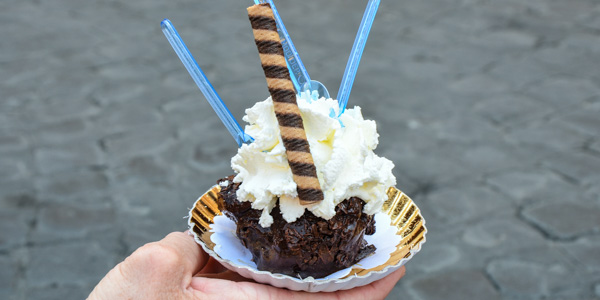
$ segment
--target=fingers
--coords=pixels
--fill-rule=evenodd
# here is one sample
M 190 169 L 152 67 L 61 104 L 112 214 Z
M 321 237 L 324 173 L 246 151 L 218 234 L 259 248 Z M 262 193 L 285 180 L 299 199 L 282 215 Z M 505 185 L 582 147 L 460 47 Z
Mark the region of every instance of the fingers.
M 192 236 L 187 233 L 177 232 L 173 232 L 165 237 L 162 241 L 157 242 L 160 246 L 168 248 L 173 251 L 177 258 L 177 263 L 184 266 L 185 274 L 190 276 L 198 272 L 207 264 L 209 257 L 194 240 Z
M 231 299 L 271 299 L 266 297 L 259 297 L 260 293 L 253 293 L 242 288 L 236 280 L 242 280 L 238 275 L 230 271 L 227 271 L 219 274 L 202 274 L 202 277 L 194 277 L 190 283 L 190 287 L 199 298 L 204 299 L 218 299 L 222 300 Z M 261 286 L 261 284 L 255 284 Z
M 379 280 L 372 283 L 373 289 L 382 292 L 381 299 L 385 298 L 392 290 L 397 282 L 405 275 L 406 270 L 404 266 L 385 277 Z
M 110 271 L 90 295 L 90 299 L 149 299 L 161 294 L 171 294 L 176 295 L 183 292 L 191 280 L 192 275 L 206 265 L 209 256 L 201 250 L 192 237 L 186 233 L 176 232 L 169 235 L 160 241 L 144 245 Z
M 121 270 L 124 277 L 133 279 L 138 282 L 159 282 L 163 281 L 179 285 L 182 281 L 184 286 L 188 284 L 192 275 L 199 271 L 208 262 L 208 254 L 204 253 L 188 233 L 175 232 L 168 235 L 160 241 L 146 244 L 138 249 L 122 263 Z
M 379 280 L 368 285 L 347 290 L 329 293 L 317 293 L 301 292 L 278 288 L 263 284 L 253 282 L 231 271 L 227 271 L 219 274 L 202 274 L 202 277 L 195 277 L 189 286 L 203 295 L 208 297 L 212 296 L 218 299 L 300 299 L 322 300 L 355 299 L 384 299 L 390 292 L 396 283 L 405 273 L 405 268 L 401 267 L 400 269 Z
M 372 283 L 375 287 L 380 288 L 387 287 L 391 286 L 390 291 L 398 281 L 405 275 L 406 271 L 406 270 L 405 266 L 402 266 L 402 267 L 385 277 L 380 280 L 376 281 Z

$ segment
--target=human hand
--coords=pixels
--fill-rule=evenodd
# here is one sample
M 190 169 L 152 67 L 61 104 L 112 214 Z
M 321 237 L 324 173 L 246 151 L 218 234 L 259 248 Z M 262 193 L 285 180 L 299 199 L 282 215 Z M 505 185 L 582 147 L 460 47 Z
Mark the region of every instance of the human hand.
M 204 252 L 188 233 L 176 232 L 168 235 L 162 240 L 144 245 L 110 271 L 93 290 L 88 299 L 92 300 L 127 299 L 285 299 L 384 299 L 392 289 L 397 281 L 404 275 L 405 271 L 403 267 L 382 279 L 361 287 L 329 293 L 313 293 L 293 291 L 274 287 L 254 282 L 226 269 Z

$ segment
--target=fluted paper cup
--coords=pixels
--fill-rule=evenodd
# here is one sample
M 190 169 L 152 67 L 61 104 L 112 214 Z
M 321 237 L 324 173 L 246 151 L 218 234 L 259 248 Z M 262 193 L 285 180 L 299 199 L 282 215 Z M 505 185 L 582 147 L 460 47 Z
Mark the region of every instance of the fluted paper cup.
M 382 213 L 375 215 L 376 223 L 376 232 L 372 237 L 365 236 L 366 241 L 374 245 L 378 248 L 373 255 L 362 260 L 349 268 L 334 273 L 324 278 L 297 278 L 281 274 L 258 270 L 251 260 L 251 254 L 241 243 L 235 235 L 235 224 L 222 214 L 219 203 L 219 196 L 220 186 L 215 185 L 197 200 L 189 215 L 188 222 L 191 233 L 198 244 L 211 256 L 227 268 L 255 281 L 277 287 L 310 292 L 328 292 L 349 289 L 368 284 L 384 277 L 401 267 L 420 251 L 426 240 L 425 236 L 427 232 L 425 221 L 418 208 L 410 198 L 402 192 L 394 187 L 390 187 L 387 192 L 388 199 L 383 206 Z M 390 223 L 387 228 L 385 223 Z

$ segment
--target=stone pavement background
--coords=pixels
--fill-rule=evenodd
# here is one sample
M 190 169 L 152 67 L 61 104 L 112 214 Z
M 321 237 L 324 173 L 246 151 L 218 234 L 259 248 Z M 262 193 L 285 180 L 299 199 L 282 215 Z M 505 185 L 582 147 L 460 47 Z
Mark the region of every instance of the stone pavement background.
M 349 105 L 360 105 L 366 118 L 377 120 L 381 140 L 377 152 L 395 162 L 398 186 L 419 204 L 429 229 L 424 249 L 407 266 L 408 271 L 388 299 L 600 299 L 600 6 L 596 0 L 465 0 L 387 1 L 382 3 L 361 64 Z M 149 0 L 140 1 L 94 0 L 5 0 L 0 3 L 0 251 L 0 299 L 84 299 L 103 274 L 138 247 L 187 226 L 183 219 L 192 203 L 220 177 L 230 174 L 229 159 L 237 151 L 234 143 L 189 76 L 160 31 L 159 21 L 170 17 L 209 78 L 239 120 L 245 108 L 268 96 L 245 10 L 253 1 Z M 278 0 L 278 7 L 312 77 L 325 83 L 335 96 L 366 1 L 351 0 L 307 1 Z

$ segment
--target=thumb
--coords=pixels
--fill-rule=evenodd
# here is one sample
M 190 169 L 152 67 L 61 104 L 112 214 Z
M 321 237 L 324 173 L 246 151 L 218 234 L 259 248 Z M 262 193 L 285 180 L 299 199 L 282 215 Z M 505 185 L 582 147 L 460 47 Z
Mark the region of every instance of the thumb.
M 200 247 L 188 233 L 178 232 L 172 232 L 160 241 L 147 244 L 138 249 L 121 264 L 121 273 L 125 276 L 132 279 L 140 279 L 153 281 L 154 277 L 158 277 L 161 281 L 165 279 L 171 279 L 176 282 L 180 282 L 187 279 L 186 286 L 191 279 L 192 275 L 198 272 L 208 261 L 209 256 Z
M 208 260 L 208 254 L 202 251 L 189 234 L 180 232 L 174 232 L 157 242 L 149 243 L 139 248 L 131 255 L 109 272 L 94 289 L 89 299 L 120 299 L 134 296 L 141 299 L 146 295 L 153 297 L 161 292 L 169 290 L 173 292 L 181 291 L 189 287 L 192 275 L 201 269 Z

